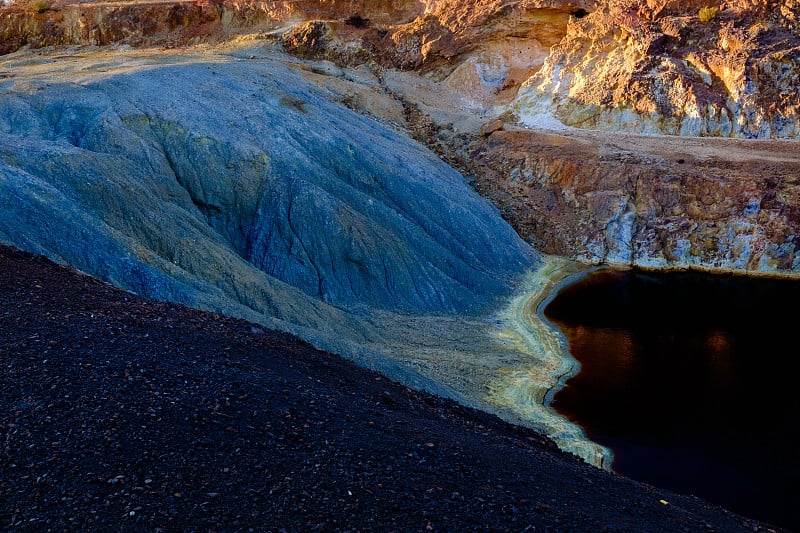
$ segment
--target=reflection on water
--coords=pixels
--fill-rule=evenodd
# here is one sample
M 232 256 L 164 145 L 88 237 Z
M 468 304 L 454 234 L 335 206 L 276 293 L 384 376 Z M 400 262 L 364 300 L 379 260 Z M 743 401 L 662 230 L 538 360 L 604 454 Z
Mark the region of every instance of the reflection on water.
M 792 305 L 800 300 L 800 282 L 685 273 L 604 272 L 595 273 L 562 291 L 545 309 L 545 315 L 566 334 L 572 355 L 581 363 L 581 369 L 555 397 L 552 407 L 583 427 L 591 439 L 612 449 L 614 456 L 613 470 L 626 476 L 679 492 L 695 494 L 737 512 L 781 526 L 800 530 L 800 509 L 797 500 L 800 465 L 797 454 L 800 416 L 800 401 L 793 370 L 798 356 L 798 325 Z

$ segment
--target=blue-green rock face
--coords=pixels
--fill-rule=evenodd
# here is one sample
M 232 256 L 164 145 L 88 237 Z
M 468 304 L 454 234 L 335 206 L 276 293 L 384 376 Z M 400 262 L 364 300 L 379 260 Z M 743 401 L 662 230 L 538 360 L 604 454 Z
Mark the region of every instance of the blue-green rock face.
M 141 64 L 112 73 L 6 82 L 0 89 L 0 241 L 49 256 L 128 289 L 147 296 L 226 310 L 228 305 L 242 306 L 290 322 L 314 327 L 336 315 L 335 307 L 350 311 L 376 309 L 415 314 L 471 314 L 485 310 L 510 289 L 517 276 L 534 266 L 537 257 L 502 219 L 496 209 L 471 190 L 459 174 L 405 135 L 326 100 L 326 95 L 282 64 L 265 60 L 195 61 L 172 64 Z

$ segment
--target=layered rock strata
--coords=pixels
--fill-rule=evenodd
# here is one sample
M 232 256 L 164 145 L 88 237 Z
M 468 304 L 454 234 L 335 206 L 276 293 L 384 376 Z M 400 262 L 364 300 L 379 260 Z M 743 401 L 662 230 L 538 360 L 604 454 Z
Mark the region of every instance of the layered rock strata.
M 326 59 L 349 65 L 374 61 L 386 67 L 422 72 L 459 93 L 468 107 L 497 115 L 505 112 L 534 128 L 542 116 L 554 116 L 568 125 L 586 128 L 691 136 L 715 136 L 749 138 L 795 138 L 800 134 L 797 72 L 800 65 L 800 5 L 795 1 L 760 0 L 715 4 L 700 0 L 613 0 L 603 3 L 581 0 L 470 1 L 428 0 L 301 2 L 124 2 L 82 3 L 31 0 L 0 8 L 0 54 L 26 46 L 126 43 L 133 45 L 177 46 L 224 39 L 247 32 L 283 34 L 287 48 L 307 58 Z
M 755 274 L 796 275 L 800 270 L 800 195 L 800 154 L 790 140 L 782 143 L 639 136 L 619 137 L 571 131 L 536 133 L 521 131 L 496 131 L 472 152 L 475 163 L 487 169 L 478 179 L 477 187 L 501 206 L 505 217 L 541 251 L 594 263 L 606 263 L 658 268 L 695 268 Z

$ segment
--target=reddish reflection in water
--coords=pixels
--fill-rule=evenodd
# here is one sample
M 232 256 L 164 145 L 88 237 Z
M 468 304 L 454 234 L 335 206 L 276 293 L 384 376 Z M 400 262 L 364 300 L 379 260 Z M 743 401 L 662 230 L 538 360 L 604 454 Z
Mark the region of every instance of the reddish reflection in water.
M 800 350 L 795 306 L 800 300 L 800 282 L 685 273 L 656 274 L 633 272 L 599 272 L 563 290 L 545 309 L 545 315 L 566 334 L 572 355 L 581 363 L 581 370 L 555 398 L 552 407 L 583 427 L 591 439 L 612 449 L 615 455 L 612 470 L 635 479 L 679 492 L 695 494 L 741 514 L 800 531 L 800 508 L 798 504 L 800 395 L 794 370 Z

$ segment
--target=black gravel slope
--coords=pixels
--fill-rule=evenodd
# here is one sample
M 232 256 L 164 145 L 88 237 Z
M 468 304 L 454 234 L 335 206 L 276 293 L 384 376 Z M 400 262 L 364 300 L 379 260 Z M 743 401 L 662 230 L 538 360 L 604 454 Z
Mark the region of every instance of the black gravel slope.
M 289 336 L 249 323 L 175 305 L 147 301 L 25 253 L 0 246 L 0 527 L 8 531 L 397 531 L 586 531 L 664 532 L 679 531 L 777 531 L 692 497 L 675 495 L 590 467 L 534 432 L 440 398 L 412 390 Z

